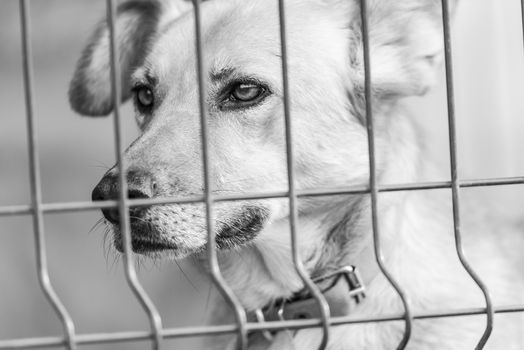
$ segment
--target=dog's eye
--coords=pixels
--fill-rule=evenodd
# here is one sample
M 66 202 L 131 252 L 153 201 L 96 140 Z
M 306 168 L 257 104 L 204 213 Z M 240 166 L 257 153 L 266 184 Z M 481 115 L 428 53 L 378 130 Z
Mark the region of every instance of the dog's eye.
M 264 93 L 264 88 L 256 84 L 252 83 L 238 83 L 234 88 L 231 93 L 230 100 L 232 101 L 236 101 L 249 102 L 255 100 L 259 97 Z
M 247 78 L 249 79 L 236 80 L 230 83 L 225 87 L 219 95 L 219 109 L 224 110 L 239 110 L 254 107 L 261 103 L 265 98 L 271 94 L 271 92 L 268 86 L 256 80 Z
M 135 93 L 137 105 L 140 109 L 149 109 L 153 106 L 154 102 L 154 94 L 152 90 L 148 87 L 146 86 L 140 86 L 135 89 Z

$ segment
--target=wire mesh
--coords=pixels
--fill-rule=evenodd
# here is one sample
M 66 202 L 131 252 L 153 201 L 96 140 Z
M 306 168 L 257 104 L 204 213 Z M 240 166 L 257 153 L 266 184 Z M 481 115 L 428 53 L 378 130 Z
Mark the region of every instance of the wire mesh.
M 488 290 L 469 265 L 462 248 L 460 226 L 460 188 L 524 184 L 524 177 L 515 177 L 460 180 L 457 171 L 457 152 L 455 122 L 451 41 L 449 29 L 449 6 L 447 0 L 442 0 L 442 16 L 445 51 L 451 174 L 451 181 L 379 185 L 376 179 L 373 124 L 372 118 L 369 44 L 366 0 L 361 0 L 361 13 L 364 48 L 366 109 L 368 118 L 368 136 L 370 160 L 370 186 L 299 190 L 295 189 L 291 132 L 292 128 L 290 114 L 285 25 L 284 0 L 279 0 L 279 8 L 286 129 L 288 177 L 289 191 L 265 193 L 246 193 L 239 195 L 214 195 L 211 188 L 209 167 L 204 78 L 204 65 L 202 54 L 200 0 L 193 0 L 195 20 L 197 61 L 205 189 L 204 195 L 178 198 L 128 199 L 121 136 L 122 131 L 119 107 L 120 95 L 119 76 L 118 47 L 115 40 L 115 0 L 107 0 L 107 18 L 110 36 L 111 80 L 113 94 L 115 137 L 115 148 L 118 162 L 120 195 L 117 201 L 93 202 L 42 203 L 37 140 L 33 107 L 33 81 L 28 0 L 19 0 L 22 37 L 24 86 L 26 106 L 30 169 L 31 205 L 0 206 L 0 216 L 31 215 L 33 219 L 38 275 L 41 288 L 62 323 L 64 334 L 60 336 L 0 340 L 0 349 L 25 349 L 63 346 L 69 349 L 75 349 L 80 345 L 134 341 L 153 341 L 153 349 L 160 349 L 163 339 L 238 333 L 239 348 L 247 349 L 247 335 L 249 331 L 315 328 L 321 327 L 324 332 L 320 348 L 325 348 L 330 328 L 342 325 L 376 322 L 405 321 L 406 325 L 404 336 L 398 348 L 404 348 L 409 339 L 412 320 L 479 315 L 486 315 L 487 321 L 485 330 L 475 349 L 483 349 L 493 328 L 494 314 L 524 312 L 524 305 L 493 306 Z M 51 284 L 47 265 L 43 214 L 90 210 L 102 208 L 119 208 L 124 248 L 124 261 L 126 278 L 130 288 L 146 312 L 151 327 L 149 331 L 77 334 L 72 320 Z M 212 215 L 213 202 L 258 199 L 265 198 L 288 198 L 290 211 L 290 227 L 293 250 L 293 261 L 299 274 L 318 302 L 322 317 L 318 319 L 247 323 L 245 312 L 221 275 L 216 255 Z M 208 251 L 212 277 L 215 284 L 235 311 L 236 324 L 213 326 L 163 328 L 159 313 L 138 280 L 134 266 L 131 251 L 129 220 L 129 208 L 176 203 L 205 203 L 208 235 Z M 451 188 L 456 250 L 462 264 L 483 292 L 486 304 L 485 308 L 459 308 L 452 310 L 435 310 L 422 313 L 411 313 L 402 291 L 383 266 L 378 225 L 377 205 L 378 193 L 387 192 L 440 189 Z M 367 317 L 329 317 L 329 308 L 323 296 L 309 278 L 298 255 L 296 231 L 297 219 L 296 199 L 307 197 L 345 195 L 350 194 L 370 194 L 371 202 L 375 254 L 382 271 L 398 292 L 403 302 L 404 313 Z M 522 26 L 524 34 L 524 0 L 521 0 Z

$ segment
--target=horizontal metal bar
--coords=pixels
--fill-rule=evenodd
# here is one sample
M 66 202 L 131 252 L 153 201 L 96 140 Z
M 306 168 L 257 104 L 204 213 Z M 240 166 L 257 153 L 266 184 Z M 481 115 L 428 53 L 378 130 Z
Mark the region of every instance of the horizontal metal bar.
M 10 205 L 6 206 L 1 206 L 0 209 L 0 216 L 11 216 L 24 215 L 28 215 L 32 214 L 32 206 L 30 205 Z M 65 204 L 70 204 L 68 203 L 62 203 Z
M 118 207 L 118 201 L 108 200 L 109 201 L 93 202 L 88 201 L 70 202 L 42 203 L 42 212 L 49 213 L 56 213 L 95 210 L 106 208 L 114 208 Z M 316 189 L 296 190 L 297 197 L 309 197 L 343 195 L 364 194 L 369 192 L 369 186 L 347 186 L 347 187 Z M 176 204 L 193 203 L 201 203 L 205 200 L 203 195 L 194 195 L 196 196 L 173 197 L 166 197 L 147 199 L 129 199 L 128 202 L 129 207 L 138 207 L 142 206 Z M 378 192 L 392 192 L 421 190 L 444 189 L 451 187 L 451 181 L 438 181 L 434 182 L 426 182 L 382 185 L 378 187 Z M 515 185 L 524 184 L 524 177 L 507 177 L 503 178 L 475 179 L 459 181 L 459 187 L 464 188 Z M 216 195 L 212 198 L 215 202 L 226 201 L 249 200 L 281 198 L 285 198 L 289 195 L 287 191 L 277 191 L 273 192 L 232 194 L 230 195 Z M 32 213 L 32 209 L 31 205 L 18 205 L 0 206 L 0 216 L 28 215 Z
M 103 333 L 75 334 L 75 342 L 79 345 L 85 345 L 103 343 L 110 343 L 134 341 L 148 341 L 154 336 L 150 331 L 127 331 L 125 332 Z M 160 333 L 163 339 L 187 337 L 211 336 L 238 332 L 236 323 L 227 325 L 169 328 L 162 329 Z M 6 340 L 0 340 L 0 349 L 19 349 L 42 348 L 61 346 L 65 345 L 65 339 L 61 337 L 41 337 L 39 338 L 26 338 Z M 313 328 L 322 326 L 321 319 L 311 319 L 309 320 L 299 320 L 253 323 L 246 323 L 247 330 L 252 331 Z M 404 320 L 404 313 L 363 317 L 346 316 L 342 317 L 330 317 L 330 323 L 333 327 L 349 324 L 356 324 L 376 322 L 384 322 Z M 482 315 L 486 314 L 486 308 L 466 308 L 446 310 L 432 311 L 412 314 L 414 319 L 427 319 Z M 494 308 L 494 312 L 500 314 L 520 312 L 524 312 L 524 305 L 507 305 Z

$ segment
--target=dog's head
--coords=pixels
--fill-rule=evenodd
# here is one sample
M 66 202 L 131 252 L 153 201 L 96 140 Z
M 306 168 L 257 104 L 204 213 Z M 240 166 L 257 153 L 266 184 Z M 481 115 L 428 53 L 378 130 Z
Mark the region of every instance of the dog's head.
M 285 192 L 287 188 L 286 148 L 278 6 L 276 0 L 212 0 L 202 3 L 202 31 L 209 153 L 212 190 L 217 195 L 253 192 Z M 190 3 L 178 1 L 135 1 L 124 2 L 119 8 L 116 20 L 123 101 L 132 98 L 141 135 L 124 154 L 130 198 L 177 197 L 203 194 L 203 167 L 196 58 L 194 17 Z M 364 75 L 359 0 L 285 0 L 290 103 L 297 188 L 302 189 L 366 183 L 368 176 L 368 159 L 363 98 Z M 388 111 L 401 97 L 423 94 L 433 83 L 442 52 L 439 0 L 369 0 L 369 11 L 373 91 L 377 117 L 379 153 L 387 152 Z M 181 258 L 205 247 L 206 235 L 203 204 L 180 204 L 131 209 L 133 250 L 144 253 L 165 251 Z M 81 114 L 92 116 L 108 115 L 113 109 L 110 82 L 108 26 L 102 21 L 91 38 L 80 59 L 70 87 L 70 100 L 73 108 Z M 230 248 L 251 242 L 273 223 L 287 220 L 289 213 L 287 199 L 261 199 L 261 200 L 217 202 L 213 211 L 218 248 Z M 118 196 L 116 166 L 104 176 L 93 192 L 94 200 L 114 199 Z M 335 200 L 300 200 L 299 213 L 304 216 L 315 215 L 327 211 Z M 115 244 L 121 246 L 117 210 L 105 210 L 104 215 L 115 228 Z

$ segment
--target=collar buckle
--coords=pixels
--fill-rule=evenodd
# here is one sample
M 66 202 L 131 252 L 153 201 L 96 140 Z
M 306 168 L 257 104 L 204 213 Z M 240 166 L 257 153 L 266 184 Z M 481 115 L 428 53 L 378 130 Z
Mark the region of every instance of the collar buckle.
M 266 322 L 264 314 L 264 312 L 260 308 L 255 310 L 255 317 L 257 322 L 260 323 Z M 262 333 L 264 337 L 267 341 L 271 341 L 273 340 L 273 336 L 271 332 L 267 330 L 263 330 Z
M 332 311 L 332 316 L 346 316 L 349 311 L 350 299 L 359 304 L 366 297 L 364 284 L 361 275 L 355 266 L 347 265 L 325 275 L 313 279 L 314 283 L 326 282 L 329 285 L 321 291 L 325 296 Z M 308 319 L 320 317 L 316 311 L 316 303 L 311 296 L 307 297 L 302 296 L 294 299 L 278 299 L 263 308 L 256 309 L 255 311 L 248 314 L 249 322 L 260 322 L 283 321 L 287 319 Z M 266 341 L 272 342 L 276 332 L 266 330 L 261 332 Z M 348 286 L 343 286 L 344 280 Z
M 359 303 L 366 297 L 365 288 L 362 278 L 357 268 L 351 265 L 347 265 L 336 270 L 331 273 L 324 275 L 314 279 L 313 282 L 317 283 L 328 279 L 333 278 L 333 280 L 328 287 L 321 291 L 324 293 L 332 288 L 339 282 L 340 278 L 344 278 L 349 288 L 348 295 L 355 300 L 357 304 Z

